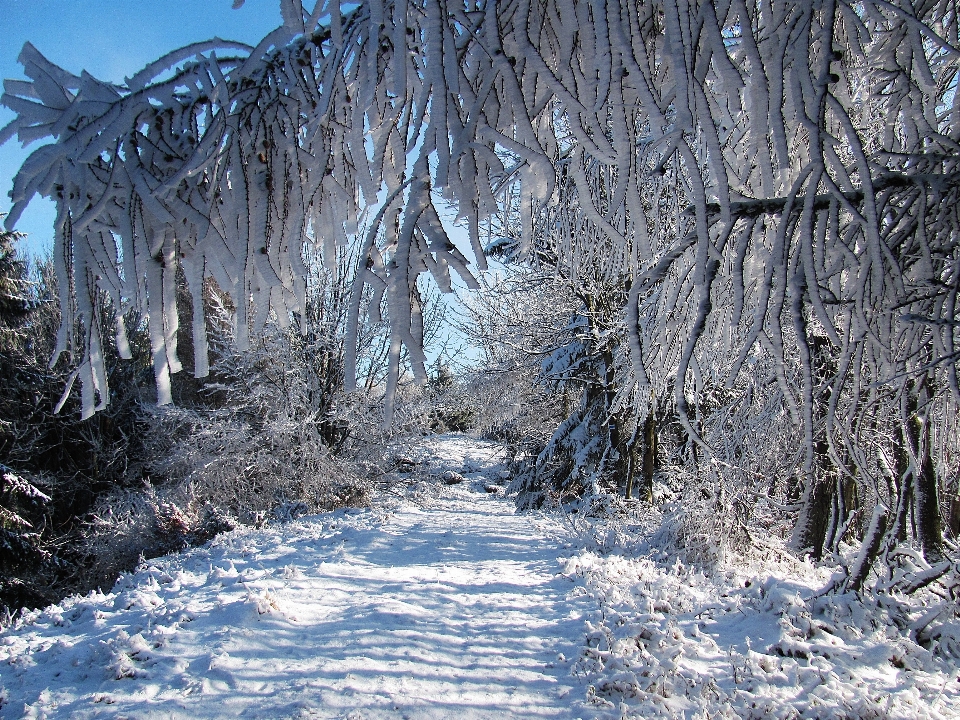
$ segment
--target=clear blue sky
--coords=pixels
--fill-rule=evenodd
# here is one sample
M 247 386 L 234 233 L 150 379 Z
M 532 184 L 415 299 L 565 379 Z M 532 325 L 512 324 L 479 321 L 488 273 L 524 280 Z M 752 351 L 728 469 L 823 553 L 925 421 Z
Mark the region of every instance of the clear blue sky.
M 0 0 L 0 77 L 22 79 L 23 74 L 17 58 L 24 43 L 29 41 L 50 60 L 76 75 L 83 69 L 103 80 L 120 82 L 163 54 L 190 43 L 215 37 L 255 44 L 270 31 L 281 24 L 279 0 L 249 0 L 238 10 L 231 9 L 231 0 L 25 0 Z M 40 254 L 52 247 L 53 204 L 35 198 L 18 224 L 18 229 L 29 234 L 23 250 Z M 9 193 L 14 175 L 29 153 L 14 139 L 0 147 L 0 213 L 10 209 Z M 15 117 L 11 110 L 0 108 L 0 128 L 6 125 Z

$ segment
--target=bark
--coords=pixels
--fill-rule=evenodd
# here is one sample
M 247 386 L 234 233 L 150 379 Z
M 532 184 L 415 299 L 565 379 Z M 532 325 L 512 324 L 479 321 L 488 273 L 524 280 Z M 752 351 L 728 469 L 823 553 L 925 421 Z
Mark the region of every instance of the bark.
M 944 560 L 943 543 L 943 525 L 939 507 L 938 486 L 930 445 L 930 429 L 928 423 L 917 418 L 913 421 L 914 429 L 917 435 L 919 453 L 917 459 L 918 466 L 913 475 L 915 506 L 915 522 L 924 558 L 933 565 Z
M 638 444 L 640 432 L 640 425 L 635 425 L 634 430 L 629 439 L 625 442 L 621 451 L 622 455 L 625 459 L 624 496 L 627 499 L 631 499 L 633 494 L 638 465 Z
M 944 560 L 943 541 L 943 522 L 940 514 L 937 477 L 932 454 L 930 424 L 920 405 L 921 399 L 927 396 L 927 378 L 923 378 L 914 385 L 907 401 L 908 414 L 903 432 L 913 459 L 909 477 L 914 505 L 913 519 L 915 527 L 914 532 L 920 543 L 924 558 L 933 565 Z
M 909 457 L 905 449 L 906 437 L 900 447 L 894 448 L 895 474 L 894 481 L 897 494 L 897 505 L 893 521 L 888 533 L 887 544 L 891 548 L 898 543 L 906 540 L 907 534 L 907 525 L 910 508 L 912 504 L 912 485 L 908 474 L 910 466 Z
M 950 509 L 949 526 L 951 535 L 956 539 L 956 538 L 960 537 L 960 496 L 954 496 L 950 502 Z
M 798 552 L 808 554 L 815 560 L 822 559 L 829 525 L 835 486 L 833 480 L 812 475 L 807 478 L 807 483 L 802 502 L 802 510 L 793 534 L 792 545 Z
M 856 467 L 854 463 L 850 462 L 847 467 L 850 475 L 845 478 L 842 484 L 842 492 L 846 514 L 848 519 L 855 513 L 859 513 L 860 507 L 859 491 L 857 481 Z M 853 524 L 854 534 L 858 537 L 862 537 L 862 533 L 866 530 L 862 527 L 863 517 L 864 516 L 860 515 L 860 520 L 854 524 L 848 522 L 848 531 Z M 838 540 L 838 542 L 843 540 L 843 535 Z
M 648 502 L 652 502 L 653 496 L 653 479 L 659 463 L 658 450 L 657 424 L 654 410 L 651 405 L 643 425 L 642 487 L 641 492 L 642 498 Z
M 841 492 L 837 493 L 838 475 L 837 468 L 831 456 L 826 424 L 823 420 L 827 412 L 827 403 L 829 399 L 829 381 L 837 372 L 829 340 L 818 336 L 807 338 L 811 356 L 811 366 L 815 387 L 823 388 L 823 396 L 814 395 L 812 416 L 814 420 L 813 440 L 813 468 L 806 480 L 807 484 L 803 499 L 803 508 L 794 533 L 794 547 L 801 552 L 808 552 L 816 561 L 823 557 L 824 551 L 833 547 L 837 530 L 844 522 L 846 513 Z
M 886 531 L 888 510 L 879 504 L 874 510 L 870 525 L 861 547 L 860 553 L 843 586 L 844 592 L 858 592 L 862 589 L 863 583 L 871 567 L 876 559 L 883 544 L 883 539 Z

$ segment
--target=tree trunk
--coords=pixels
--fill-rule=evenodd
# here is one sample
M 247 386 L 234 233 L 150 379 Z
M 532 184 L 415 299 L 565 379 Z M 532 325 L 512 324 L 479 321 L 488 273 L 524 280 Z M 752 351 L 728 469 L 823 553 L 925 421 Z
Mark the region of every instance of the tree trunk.
M 625 481 L 624 494 L 624 499 L 632 499 L 633 489 L 634 473 L 634 469 L 632 466 L 628 468 L 628 470 Z
M 658 452 L 658 443 L 656 417 L 652 402 L 643 425 L 642 487 L 641 496 L 648 503 L 653 501 L 653 479 L 659 463 Z
M 794 531 L 791 544 L 799 553 L 808 553 L 815 561 L 822 558 L 831 513 L 834 484 L 833 480 L 821 478 L 811 475 L 806 479 L 806 488 L 803 496 L 801 513 Z
M 932 455 L 930 425 L 922 404 L 928 396 L 928 377 L 922 377 L 908 389 L 909 395 L 906 401 L 906 416 L 902 431 L 903 438 L 911 453 L 912 466 L 908 474 L 909 483 L 902 483 L 910 486 L 914 507 L 912 517 L 915 537 L 919 540 L 924 557 L 931 565 L 944 560 L 943 543 L 943 522 L 940 514 L 937 477 Z
M 624 497 L 627 499 L 632 499 L 636 474 L 638 465 L 638 456 L 637 452 L 640 428 L 638 424 L 634 424 L 634 428 L 630 438 L 624 442 L 621 452 L 622 456 L 625 460 L 624 489 Z
M 905 448 L 907 439 L 902 433 L 902 442 L 900 446 L 894 448 L 894 462 L 895 462 L 893 483 L 897 494 L 896 500 L 897 504 L 893 521 L 888 530 L 886 544 L 891 549 L 898 543 L 906 540 L 909 511 L 912 503 L 912 485 L 908 474 L 910 466 L 908 453 Z
M 842 487 L 845 507 L 848 518 L 855 513 L 859 513 L 859 520 L 855 523 L 849 523 L 848 531 L 852 530 L 854 535 L 858 538 L 862 537 L 865 530 L 862 525 L 864 517 L 860 512 L 860 506 L 859 489 L 857 483 L 857 470 L 856 465 L 852 462 L 848 462 L 847 467 L 849 474 L 844 480 Z M 840 537 L 837 541 L 842 541 L 844 537 Z
M 855 563 L 843 585 L 844 591 L 851 592 L 859 592 L 862 588 L 863 583 L 880 550 L 886 529 L 887 517 L 887 509 L 879 504 L 874 511 L 869 528 L 864 538 L 862 546 Z
M 917 532 L 924 558 L 931 564 L 939 563 L 944 559 L 943 544 L 943 525 L 940 513 L 937 480 L 930 445 L 930 430 L 928 422 L 914 417 L 911 421 L 915 435 L 917 452 L 917 466 L 913 474 L 914 513 Z
M 960 535 L 960 496 L 955 496 L 951 499 L 950 506 L 949 526 L 952 537 L 956 540 Z
M 812 416 L 813 420 L 812 437 L 813 447 L 812 468 L 807 473 L 801 514 L 794 532 L 792 544 L 797 551 L 809 553 L 814 560 L 821 560 L 825 549 L 831 548 L 836 531 L 843 524 L 845 512 L 842 499 L 837 497 L 838 471 L 831 455 L 826 423 L 821 419 L 826 416 L 829 393 L 829 380 L 837 371 L 830 344 L 827 338 L 816 336 L 808 339 L 814 383 L 823 387 L 827 397 L 813 396 Z

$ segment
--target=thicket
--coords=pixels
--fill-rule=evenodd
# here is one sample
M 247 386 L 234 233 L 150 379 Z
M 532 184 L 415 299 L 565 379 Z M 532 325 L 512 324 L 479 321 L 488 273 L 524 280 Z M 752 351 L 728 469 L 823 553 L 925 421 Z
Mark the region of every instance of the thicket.
M 556 425 L 521 431 L 529 450 L 517 487 L 525 503 L 569 502 L 615 494 L 676 497 L 674 542 L 709 553 L 749 538 L 752 523 L 781 523 L 796 553 L 838 560 L 842 570 L 833 591 L 934 592 L 951 599 L 958 593 L 957 460 L 960 147 L 960 15 L 950 2 L 575 2 L 484 1 L 464 5 L 424 2 L 282 3 L 283 24 L 256 48 L 215 40 L 173 52 L 116 86 L 58 68 L 28 44 L 21 55 L 28 81 L 8 83 L 3 100 L 18 116 L 5 132 L 27 142 L 50 138 L 23 166 L 14 185 L 14 217 L 37 192 L 57 202 L 56 248 L 63 328 L 56 351 L 76 353 L 84 416 L 107 404 L 106 324 L 87 322 L 104 295 L 116 312 L 137 309 L 145 318 L 159 404 L 172 403 L 182 311 L 173 296 L 181 274 L 192 299 L 191 331 L 197 379 L 211 373 L 204 287 L 212 280 L 235 306 L 235 342 L 245 352 L 272 316 L 282 325 L 304 315 L 312 269 L 301 250 L 314 247 L 328 273 L 337 273 L 342 248 L 353 247 L 342 334 L 344 390 L 362 387 L 364 327 L 380 326 L 387 416 L 404 415 L 405 369 L 426 384 L 424 276 L 448 291 L 456 274 L 473 289 L 480 284 L 444 227 L 437 203 L 453 202 L 481 271 L 487 268 L 482 239 L 506 262 L 528 266 L 566 300 L 540 315 L 550 333 L 517 345 L 540 365 L 504 374 L 542 394 Z M 500 423 L 505 434 L 530 417 L 518 411 Z M 117 352 L 134 355 L 121 332 Z M 413 428 L 419 410 L 401 419 Z
M 80 400 L 74 396 L 62 397 L 72 370 L 65 361 L 49 365 L 60 322 L 55 283 L 50 263 L 32 264 L 16 258 L 16 233 L 6 232 L 0 238 L 0 463 L 3 473 L 0 494 L 0 605 L 9 610 L 49 603 L 74 587 L 87 587 L 91 561 L 80 545 L 84 518 L 101 495 L 115 488 L 139 483 L 142 476 L 139 409 L 142 398 L 153 393 L 151 378 L 143 376 L 145 348 L 134 341 L 135 360 L 118 364 L 115 348 L 104 348 L 114 401 L 104 412 L 80 421 Z M 113 314 L 103 306 L 100 319 L 109 322 Z
M 404 401 L 390 428 L 383 428 L 383 327 L 371 323 L 362 344 L 366 389 L 350 394 L 343 391 L 343 306 L 348 289 L 321 271 L 314 277 L 303 323 L 284 326 L 271 320 L 245 351 L 238 350 L 234 328 L 236 310 L 212 282 L 205 290 L 206 321 L 212 361 L 209 376 L 202 381 L 192 377 L 191 334 L 180 329 L 180 353 L 186 370 L 172 377 L 171 393 L 177 404 L 158 408 L 147 325 L 132 312 L 124 316 L 131 358 L 122 360 L 111 344 L 103 348 L 111 402 L 99 412 L 82 420 L 81 399 L 65 390 L 78 372 L 66 356 L 50 367 L 60 321 L 56 277 L 49 261 L 24 262 L 16 256 L 17 233 L 5 232 L 0 239 L 0 566 L 0 604 L 5 615 L 54 602 L 67 593 L 109 588 L 120 574 L 147 558 L 200 543 L 238 525 L 287 520 L 309 512 L 366 504 L 370 484 L 387 471 L 380 449 L 391 435 L 466 428 L 473 422 L 470 408 L 455 399 L 461 382 L 440 366 L 432 383 L 423 390 L 406 381 L 398 391 Z M 97 308 L 99 324 L 112 335 L 115 312 L 105 297 Z M 430 310 L 431 334 L 436 334 L 442 314 L 440 308 Z M 189 296 L 181 292 L 178 299 L 189 323 Z

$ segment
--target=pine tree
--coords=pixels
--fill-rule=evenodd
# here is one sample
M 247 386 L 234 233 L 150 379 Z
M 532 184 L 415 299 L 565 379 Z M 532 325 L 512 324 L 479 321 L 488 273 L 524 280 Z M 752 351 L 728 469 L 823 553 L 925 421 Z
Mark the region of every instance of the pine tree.
M 22 325 L 32 306 L 30 295 L 30 284 L 27 277 L 26 264 L 18 258 L 15 244 L 23 235 L 13 231 L 0 230 L 0 325 L 5 333 L 14 332 L 16 328 Z

